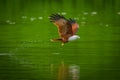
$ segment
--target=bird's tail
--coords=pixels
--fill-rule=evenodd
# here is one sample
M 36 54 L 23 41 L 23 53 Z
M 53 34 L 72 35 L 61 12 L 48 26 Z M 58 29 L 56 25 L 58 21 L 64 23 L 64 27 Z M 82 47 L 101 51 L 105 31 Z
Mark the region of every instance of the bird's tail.
M 58 41 L 62 42 L 62 39 L 51 39 L 52 42 L 58 42 Z

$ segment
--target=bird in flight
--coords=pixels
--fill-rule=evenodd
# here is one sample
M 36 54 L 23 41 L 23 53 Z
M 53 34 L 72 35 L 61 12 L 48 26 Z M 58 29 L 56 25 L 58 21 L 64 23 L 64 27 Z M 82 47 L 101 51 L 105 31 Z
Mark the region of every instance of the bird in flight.
M 56 42 L 60 41 L 61 43 L 62 41 L 62 45 L 63 45 L 68 42 L 71 41 L 73 41 L 80 38 L 77 34 L 76 36 L 76 32 L 78 31 L 79 26 L 78 22 L 77 24 L 75 20 L 70 18 L 68 19 L 67 20 L 64 16 L 57 14 L 53 14 L 49 17 L 50 21 L 50 22 L 54 22 L 52 23 L 57 26 L 58 30 L 58 31 L 60 38 L 56 39 L 51 39 L 51 41 Z

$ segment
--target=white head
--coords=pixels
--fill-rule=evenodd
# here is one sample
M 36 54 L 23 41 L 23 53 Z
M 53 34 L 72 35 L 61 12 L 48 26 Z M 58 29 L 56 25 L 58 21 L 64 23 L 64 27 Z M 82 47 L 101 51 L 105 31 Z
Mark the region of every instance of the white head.
M 75 35 L 74 35 L 70 37 L 69 36 L 68 41 L 74 41 L 81 38 L 79 37 L 81 36 Z

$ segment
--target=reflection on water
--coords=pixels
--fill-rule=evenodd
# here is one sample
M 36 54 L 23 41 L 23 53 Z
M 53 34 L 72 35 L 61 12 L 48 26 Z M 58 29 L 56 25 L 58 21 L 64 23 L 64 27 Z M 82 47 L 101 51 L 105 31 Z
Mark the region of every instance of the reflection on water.
M 79 77 L 80 73 L 80 67 L 76 65 L 73 65 L 69 66 L 69 73 L 71 80 L 79 80 L 80 76 Z
M 72 1 L 66 0 L 10 0 L 0 0 L 0 7 L 1 11 L 0 14 L 0 66 L 1 72 L 0 79 L 3 80 L 14 80 L 22 80 L 26 79 L 31 80 L 58 80 L 58 69 L 60 61 L 64 61 L 66 65 L 71 65 L 69 66 L 70 71 L 68 75 L 70 74 L 70 80 L 76 80 L 80 79 L 87 80 L 119 80 L 119 68 L 120 70 L 119 60 L 120 54 L 119 56 L 120 48 L 119 44 L 120 42 L 120 22 L 119 24 L 120 18 L 120 0 L 70 0 Z M 80 24 L 80 28 L 77 34 L 81 35 L 81 39 L 77 41 L 68 43 L 63 46 L 59 43 L 50 42 L 50 38 L 59 37 L 57 32 L 57 28 L 51 23 L 49 21 L 48 16 L 54 13 L 58 13 L 63 15 L 68 18 L 73 18 Z M 76 65 L 72 65 L 70 64 L 78 64 Z

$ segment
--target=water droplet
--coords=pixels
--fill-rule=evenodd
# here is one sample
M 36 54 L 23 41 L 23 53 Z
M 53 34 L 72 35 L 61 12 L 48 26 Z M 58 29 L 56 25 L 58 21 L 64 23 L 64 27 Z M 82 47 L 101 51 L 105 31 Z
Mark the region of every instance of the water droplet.
M 80 19 L 76 17 L 73 19 L 78 20 Z
M 34 21 L 36 18 L 35 17 L 31 17 L 30 20 L 30 21 Z
M 98 13 L 94 11 L 95 12 L 91 12 L 91 15 L 96 15 Z
M 6 20 L 6 23 L 10 23 L 10 20 Z
M 88 12 L 85 12 L 82 14 L 87 15 L 88 15 Z
M 83 26 L 87 23 L 84 21 L 82 23 L 81 21 L 81 26 Z
M 101 26 L 104 24 L 102 23 L 98 24 Z
M 20 18 L 26 19 L 27 17 L 28 16 L 23 16 Z
M 119 15 L 120 15 L 120 12 L 116 13 Z
M 109 25 L 107 24 L 104 26 L 109 27 Z
M 8 24 L 16 24 L 16 22 L 11 22 Z
M 60 13 L 63 15 L 64 15 L 68 14 L 65 12 Z
M 58 52 L 54 53 L 52 53 L 57 55 L 61 53 L 56 53 Z
M 86 18 L 84 17 L 82 17 L 82 20 L 86 20 Z
M 38 17 L 39 20 L 42 20 L 44 18 L 42 17 Z

